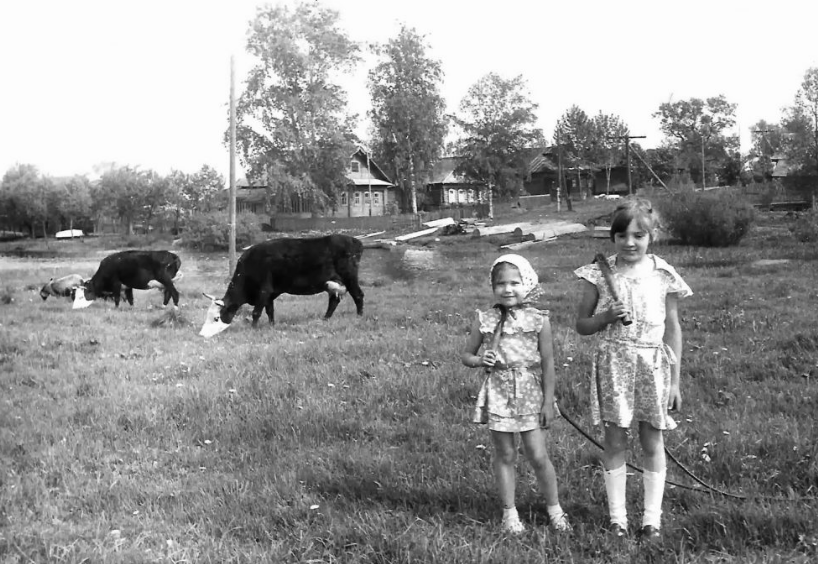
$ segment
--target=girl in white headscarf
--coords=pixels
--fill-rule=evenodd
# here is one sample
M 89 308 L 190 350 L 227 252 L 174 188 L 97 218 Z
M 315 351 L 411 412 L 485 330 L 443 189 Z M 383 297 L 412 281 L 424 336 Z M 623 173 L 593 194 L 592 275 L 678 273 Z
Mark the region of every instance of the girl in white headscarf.
M 540 294 L 537 275 L 528 261 L 520 255 L 508 254 L 495 260 L 491 268 L 491 285 L 496 305 L 487 311 L 479 310 L 461 359 L 467 367 L 484 369 L 486 376 L 479 392 L 473 422 L 487 424 L 491 432 L 494 449 L 493 463 L 499 495 L 504 506 L 502 526 L 505 531 L 517 534 L 525 530 L 516 510 L 515 499 L 516 455 L 515 432 L 520 434 L 527 458 L 534 469 L 540 488 L 544 492 L 551 526 L 558 531 L 571 531 L 571 526 L 559 503 L 556 473 L 546 450 L 544 431 L 555 418 L 554 382 L 555 376 L 551 327 L 547 312 L 533 307 L 532 303 Z

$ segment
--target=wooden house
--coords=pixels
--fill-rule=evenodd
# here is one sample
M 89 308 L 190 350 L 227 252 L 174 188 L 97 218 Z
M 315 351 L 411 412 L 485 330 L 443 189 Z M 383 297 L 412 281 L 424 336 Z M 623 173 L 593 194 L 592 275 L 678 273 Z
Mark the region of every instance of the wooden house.
M 479 203 L 482 186 L 468 180 L 461 175 L 453 173 L 459 162 L 459 157 L 450 156 L 441 158 L 435 165 L 432 170 L 431 176 L 426 186 L 427 190 L 427 207 L 434 209 L 457 206 L 473 206 Z
M 345 191 L 341 191 L 336 209 L 323 209 L 324 215 L 336 217 L 349 217 L 380 216 L 400 212 L 399 199 L 396 187 L 377 164 L 362 148 L 358 148 L 350 157 L 345 175 L 348 181 Z M 250 185 L 245 179 L 238 179 L 236 193 L 237 211 L 246 211 L 262 215 L 289 215 L 309 217 L 316 211 L 312 201 L 293 194 L 289 214 L 277 214 L 273 208 L 275 196 L 268 188 L 266 180 Z
M 351 156 L 347 167 L 346 176 L 349 181 L 346 192 L 341 193 L 337 209 L 329 213 L 336 217 L 353 217 L 389 215 L 400 211 L 399 197 L 396 187 L 369 154 L 360 147 Z

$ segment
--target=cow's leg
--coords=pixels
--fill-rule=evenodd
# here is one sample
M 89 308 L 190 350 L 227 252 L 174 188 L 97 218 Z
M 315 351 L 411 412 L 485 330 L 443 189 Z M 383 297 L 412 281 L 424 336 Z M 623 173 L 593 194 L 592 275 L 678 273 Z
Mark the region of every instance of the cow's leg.
M 174 306 L 178 307 L 179 296 L 178 292 L 173 284 L 172 280 L 168 273 L 164 273 L 166 274 L 156 281 L 163 285 L 164 291 L 163 306 L 167 306 L 171 298 L 173 298 Z
M 358 316 L 363 315 L 364 305 L 364 293 L 360 287 L 358 281 L 357 276 L 352 277 L 347 277 L 344 281 L 348 292 L 355 304 Z
M 134 304 L 133 289 L 129 287 L 125 287 L 124 290 L 125 299 L 126 299 L 130 306 L 133 306 Z
M 270 326 L 275 326 L 275 314 L 274 301 L 280 294 L 275 293 L 271 294 L 267 301 L 265 308 L 268 317 L 268 321 Z
M 341 300 L 341 298 L 338 293 L 328 289 L 328 294 L 329 298 L 328 303 L 328 307 L 324 317 L 325 320 L 331 318 L 334 312 Z
M 252 313 L 252 327 L 258 327 L 258 322 L 262 313 L 265 308 L 265 304 L 261 301 L 258 305 L 254 306 Z
M 119 307 L 122 291 L 122 285 L 118 280 L 114 280 L 111 285 L 113 293 L 113 298 L 115 303 L 115 307 Z

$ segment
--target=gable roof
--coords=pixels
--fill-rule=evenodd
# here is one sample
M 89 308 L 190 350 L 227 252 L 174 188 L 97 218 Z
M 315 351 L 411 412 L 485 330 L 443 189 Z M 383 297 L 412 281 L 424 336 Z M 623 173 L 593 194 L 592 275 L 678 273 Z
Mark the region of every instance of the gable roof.
M 372 185 L 389 186 L 395 186 L 368 152 L 361 147 L 358 147 L 356 151 L 349 158 L 354 159 L 366 166 L 368 164 L 370 174 L 373 176 Z M 351 182 L 356 185 L 369 183 L 367 179 L 356 179 L 347 177 Z
M 459 184 L 478 184 L 459 174 L 455 174 L 454 171 L 463 158 L 456 156 L 447 156 L 439 159 L 432 168 L 427 184 L 440 184 L 444 185 Z

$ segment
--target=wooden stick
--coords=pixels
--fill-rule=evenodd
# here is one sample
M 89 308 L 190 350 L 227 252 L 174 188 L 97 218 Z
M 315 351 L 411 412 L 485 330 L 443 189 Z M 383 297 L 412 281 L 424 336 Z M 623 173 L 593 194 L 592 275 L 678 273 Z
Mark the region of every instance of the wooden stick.
M 619 296 L 617 287 L 610 267 L 606 257 L 601 253 L 597 253 L 594 260 L 597 264 L 602 274 L 608 288 L 615 301 L 621 301 Z M 623 325 L 626 326 L 630 325 L 632 321 L 629 315 L 627 315 L 621 319 Z
M 491 346 L 491 350 L 496 351 L 499 346 L 499 343 L 502 335 L 503 327 L 507 317 L 507 308 L 503 306 L 499 306 L 500 318 L 494 331 L 492 337 Z M 486 366 L 485 371 L 486 375 L 489 375 L 494 368 Z

